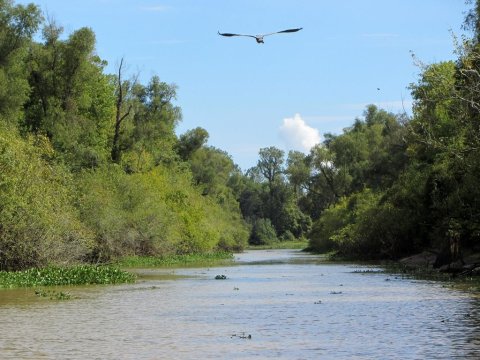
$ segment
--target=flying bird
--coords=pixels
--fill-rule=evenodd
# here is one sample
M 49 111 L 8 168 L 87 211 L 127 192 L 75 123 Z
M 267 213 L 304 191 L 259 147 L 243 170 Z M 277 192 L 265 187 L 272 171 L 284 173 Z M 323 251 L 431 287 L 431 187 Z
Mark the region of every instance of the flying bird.
M 242 34 L 226 33 L 222 33 L 218 32 L 219 35 L 228 37 L 239 36 L 243 36 L 255 38 L 257 43 L 262 44 L 264 43 L 264 37 L 267 36 L 275 34 L 296 32 L 304 28 L 295 28 L 293 29 L 289 29 L 265 34 L 257 35 Z

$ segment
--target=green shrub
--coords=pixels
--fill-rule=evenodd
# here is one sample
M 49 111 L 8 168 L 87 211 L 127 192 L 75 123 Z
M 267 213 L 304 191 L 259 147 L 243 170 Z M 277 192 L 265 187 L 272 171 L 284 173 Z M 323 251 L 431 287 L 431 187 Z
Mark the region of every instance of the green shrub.
M 79 196 L 77 201 L 83 220 L 96 234 L 96 245 L 90 260 L 105 261 L 125 256 L 139 255 L 144 256 L 160 256 L 176 254 L 206 253 L 217 249 L 230 250 L 242 249 L 248 236 L 248 231 L 238 212 L 226 210 L 210 196 L 203 196 L 193 185 L 189 171 L 173 166 L 159 166 L 145 173 L 126 174 L 119 166 L 110 166 L 82 173 L 79 179 Z
M 252 230 L 249 241 L 249 244 L 254 245 L 267 245 L 272 243 L 278 241 L 277 235 L 275 230 L 270 220 L 268 219 L 260 218 L 255 221 L 253 225 Z
M 313 225 L 312 229 L 309 234 L 309 248 L 314 251 L 324 253 L 336 250 L 336 243 L 332 238 L 338 231 L 348 224 L 350 217 L 348 206 L 348 198 L 342 198 L 336 205 L 332 206 L 324 211 L 321 216 Z
M 40 136 L 23 139 L 13 130 L 7 128 L 0 124 L 0 270 L 16 270 L 32 267 L 41 267 L 49 263 L 66 264 L 80 260 L 93 245 L 93 234 L 79 221 L 79 215 L 73 204 L 73 183 L 70 174 L 62 167 L 53 163 L 49 160 L 54 153 L 47 138 Z
M 298 239 L 288 230 L 282 234 L 279 238 L 280 241 L 285 242 L 290 242 L 295 241 Z

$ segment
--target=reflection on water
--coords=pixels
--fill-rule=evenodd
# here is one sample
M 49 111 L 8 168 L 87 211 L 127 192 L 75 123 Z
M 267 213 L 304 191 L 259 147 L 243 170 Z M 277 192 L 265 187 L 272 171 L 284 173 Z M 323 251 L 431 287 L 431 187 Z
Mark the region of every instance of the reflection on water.
M 359 266 L 322 263 L 318 257 L 288 250 L 270 251 L 252 251 L 236 255 L 238 266 L 166 270 L 144 270 L 142 280 L 133 285 L 84 287 L 67 289 L 77 299 L 60 302 L 35 298 L 32 290 L 0 290 L 0 359 L 7 359 L 319 359 L 480 359 L 480 300 L 471 294 L 443 287 L 441 283 L 404 279 L 377 273 L 355 273 Z M 214 280 L 217 274 L 227 275 L 227 280 Z

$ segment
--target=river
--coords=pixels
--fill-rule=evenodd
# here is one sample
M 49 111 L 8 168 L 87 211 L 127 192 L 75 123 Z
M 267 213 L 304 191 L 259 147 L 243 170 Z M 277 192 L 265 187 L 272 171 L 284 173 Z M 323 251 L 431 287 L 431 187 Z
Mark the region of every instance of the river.
M 235 254 L 235 265 L 209 268 L 153 269 L 138 270 L 140 277 L 136 284 L 61 288 L 74 296 L 72 300 L 56 301 L 37 297 L 32 289 L 0 290 L 0 359 L 369 359 L 480 359 L 480 299 L 478 295 L 452 288 L 444 283 L 416 280 L 379 272 L 372 266 L 324 263 L 320 257 L 293 250 L 265 250 Z M 215 275 L 226 275 L 226 280 L 216 280 Z

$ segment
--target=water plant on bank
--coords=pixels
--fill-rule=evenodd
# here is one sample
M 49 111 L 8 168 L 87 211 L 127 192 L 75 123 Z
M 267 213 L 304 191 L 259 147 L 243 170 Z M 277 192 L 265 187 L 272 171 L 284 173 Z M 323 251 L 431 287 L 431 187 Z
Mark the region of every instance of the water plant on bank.
M 10 272 L 4 271 L 0 271 L 0 288 L 7 288 L 45 286 L 74 285 L 103 284 L 107 284 L 130 283 L 135 281 L 135 275 L 113 266 L 77 265 L 79 266 L 65 267 L 51 266 L 43 268 L 33 268 L 23 271 Z
M 229 252 L 216 252 L 212 253 L 198 253 L 178 255 L 169 255 L 157 257 L 153 256 L 130 256 L 124 257 L 116 262 L 115 265 L 125 268 L 157 267 L 191 266 L 208 266 L 219 265 L 233 260 L 233 254 Z

